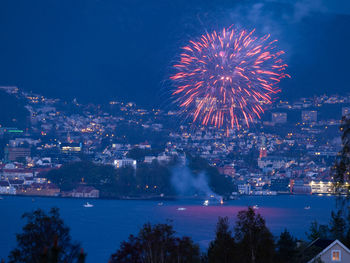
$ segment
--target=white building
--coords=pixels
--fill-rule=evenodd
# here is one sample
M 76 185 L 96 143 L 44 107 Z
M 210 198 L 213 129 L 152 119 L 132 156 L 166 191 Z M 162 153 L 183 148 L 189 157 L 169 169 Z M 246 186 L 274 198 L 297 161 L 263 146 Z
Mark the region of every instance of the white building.
M 332 193 L 333 191 L 333 186 L 331 182 L 313 181 L 311 181 L 310 184 L 311 188 L 311 192 L 319 194 L 317 193 L 323 194 Z
M 0 181 L 0 194 L 10 194 L 15 195 L 16 193 L 16 189 L 12 186 L 8 183 L 10 182 L 4 181 Z
M 164 154 L 158 155 L 157 159 L 159 163 L 160 162 L 166 162 L 164 163 L 170 162 L 172 158 L 170 157 L 172 156 L 167 155 L 163 153 Z
M 252 191 L 251 190 L 251 185 L 249 184 L 239 184 L 238 187 L 238 192 L 241 194 L 250 195 Z
M 118 159 L 114 160 L 114 166 L 117 168 L 127 167 L 130 166 L 134 168 L 135 170 L 137 167 L 137 161 L 133 159 L 126 158 L 124 159 Z
M 153 156 L 145 156 L 144 162 L 147 163 L 151 164 L 154 160 L 157 160 L 157 157 Z

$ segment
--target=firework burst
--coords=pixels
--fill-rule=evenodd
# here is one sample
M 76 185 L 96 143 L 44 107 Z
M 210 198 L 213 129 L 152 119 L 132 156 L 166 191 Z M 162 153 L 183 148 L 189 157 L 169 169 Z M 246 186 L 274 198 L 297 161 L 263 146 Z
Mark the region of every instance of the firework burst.
M 281 79 L 290 76 L 284 73 L 286 66 L 280 57 L 285 52 L 276 50 L 275 44 L 276 40 L 270 41 L 270 35 L 266 35 L 260 38 L 254 36 L 254 31 L 239 30 L 232 28 L 224 29 L 220 32 L 215 31 L 203 35 L 195 41 L 190 40 L 188 45 L 184 47 L 179 60 L 175 65 L 176 73 L 170 77 L 174 84 L 175 88 L 172 93 L 174 100 L 179 106 L 182 112 L 193 118 L 193 122 L 228 129 L 238 128 L 243 124 L 249 127 L 254 118 L 260 118 L 267 104 L 272 104 L 273 96 L 280 91 L 278 85 Z

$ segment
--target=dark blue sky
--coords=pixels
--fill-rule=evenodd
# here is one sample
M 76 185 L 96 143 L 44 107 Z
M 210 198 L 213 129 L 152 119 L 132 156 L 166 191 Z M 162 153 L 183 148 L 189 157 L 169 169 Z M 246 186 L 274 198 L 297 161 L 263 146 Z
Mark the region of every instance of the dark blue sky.
M 32 0 L 1 0 L 0 8 L 0 85 L 16 85 L 25 90 L 29 90 L 53 97 L 70 98 L 77 97 L 78 101 L 104 102 L 113 99 L 133 101 L 145 106 L 159 105 L 165 92 L 169 88 L 166 80 L 171 72 L 171 65 L 178 53 L 181 46 L 190 38 L 200 35 L 206 30 L 218 29 L 233 24 L 250 29 L 257 28 L 258 34 L 271 33 L 287 53 L 286 59 L 292 79 L 282 82 L 283 93 L 279 96 L 289 98 L 324 93 L 345 93 L 350 91 L 349 83 L 350 39 L 350 1 L 302 0 L 228 1 L 202 0 L 148 0 Z

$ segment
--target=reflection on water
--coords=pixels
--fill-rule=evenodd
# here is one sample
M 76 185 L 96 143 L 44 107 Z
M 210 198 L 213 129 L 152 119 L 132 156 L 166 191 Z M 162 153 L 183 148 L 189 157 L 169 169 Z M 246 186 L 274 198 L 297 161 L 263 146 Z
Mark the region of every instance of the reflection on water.
M 53 206 L 59 207 L 64 220 L 71 229 L 71 233 L 74 240 L 81 241 L 82 245 L 88 254 L 87 263 L 98 262 L 107 262 L 108 257 L 119 247 L 120 242 L 126 239 L 130 233 L 136 234 L 139 228 L 146 222 L 158 223 L 171 222 L 179 235 L 189 235 L 203 248 L 207 246 L 214 235 L 215 226 L 218 217 L 228 216 L 233 224 L 238 211 L 245 209 L 249 206 L 257 206 L 256 212 L 262 214 L 273 234 L 277 235 L 286 228 L 298 237 L 303 238 L 311 222 L 316 219 L 321 223 L 328 223 L 330 212 L 335 203 L 333 197 L 323 196 L 286 196 L 266 196 L 244 197 L 237 200 L 225 201 L 223 205 L 219 203 L 203 205 L 204 200 L 150 201 L 97 200 L 46 198 L 36 198 L 34 203 L 30 197 L 4 197 L 0 202 L 0 231 L 1 235 L 0 242 L 0 258 L 6 256 L 15 244 L 15 233 L 19 233 L 24 223 L 20 218 L 23 213 L 37 208 L 48 209 Z M 88 209 L 83 206 L 88 201 L 95 205 Z

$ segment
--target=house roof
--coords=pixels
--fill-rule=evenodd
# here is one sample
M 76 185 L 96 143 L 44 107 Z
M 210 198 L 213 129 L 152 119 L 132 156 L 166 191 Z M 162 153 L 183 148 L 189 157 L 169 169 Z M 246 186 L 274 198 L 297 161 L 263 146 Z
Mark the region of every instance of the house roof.
M 326 248 L 336 240 L 332 239 L 325 239 L 317 238 L 308 245 L 308 248 L 314 246 L 315 246 L 322 249 L 322 250 Z
M 84 193 L 90 193 L 90 192 L 95 190 L 97 189 L 91 186 L 78 186 L 77 188 L 73 190 L 73 192 Z
M 336 244 L 337 244 L 343 248 L 344 250 L 350 254 L 350 250 L 343 244 L 338 240 L 335 240 L 332 242 L 327 246 L 318 254 L 309 261 L 308 262 L 308 263 L 312 263 L 315 259 L 320 257 L 324 254 L 331 248 Z M 314 242 L 314 246 L 316 242 L 320 242 L 320 245 L 324 245 L 323 246 L 327 244 L 326 240 L 324 241 L 321 240 L 323 239 L 317 239 L 310 244 L 311 246 Z M 330 241 L 332 240 L 327 240 Z

